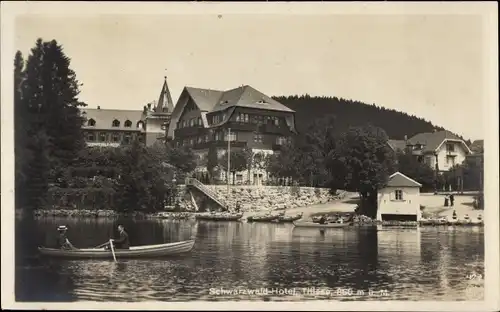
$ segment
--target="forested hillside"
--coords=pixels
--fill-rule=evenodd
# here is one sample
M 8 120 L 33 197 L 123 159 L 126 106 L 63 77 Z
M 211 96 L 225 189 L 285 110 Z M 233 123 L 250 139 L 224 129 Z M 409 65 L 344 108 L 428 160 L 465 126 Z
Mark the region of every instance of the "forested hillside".
M 404 135 L 410 137 L 418 133 L 427 132 L 431 132 L 435 129 L 440 130 L 444 129 L 434 125 L 430 122 L 418 117 L 394 110 L 367 104 L 357 101 L 343 99 L 335 97 L 313 97 L 308 95 L 298 96 L 294 96 L 286 96 L 272 97 L 277 101 L 296 111 L 296 120 L 298 131 L 303 131 L 309 124 L 326 115 L 332 114 L 336 116 L 336 121 L 335 130 L 339 132 L 343 132 L 351 126 L 361 126 L 369 123 L 385 130 L 390 139 L 404 139 Z

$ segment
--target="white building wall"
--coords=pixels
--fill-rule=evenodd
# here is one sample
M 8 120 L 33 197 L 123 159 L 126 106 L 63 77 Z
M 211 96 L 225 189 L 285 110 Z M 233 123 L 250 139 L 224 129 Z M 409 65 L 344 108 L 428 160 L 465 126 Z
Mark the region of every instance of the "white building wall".
M 417 215 L 417 221 L 421 220 L 420 201 L 420 189 L 417 187 L 388 187 L 383 189 L 379 190 L 378 195 L 378 203 L 377 220 L 382 220 L 382 214 L 389 214 L 412 215 Z M 403 190 L 403 200 L 396 200 L 395 190 Z
M 440 171 L 449 171 L 453 167 L 453 163 L 447 161 L 447 154 L 455 155 L 454 165 L 462 164 L 465 160 L 467 153 L 466 149 L 463 144 L 455 141 L 445 141 L 440 147 L 437 152 L 438 156 L 438 165 Z M 454 144 L 454 151 L 449 153 L 448 154 L 447 148 L 447 144 Z

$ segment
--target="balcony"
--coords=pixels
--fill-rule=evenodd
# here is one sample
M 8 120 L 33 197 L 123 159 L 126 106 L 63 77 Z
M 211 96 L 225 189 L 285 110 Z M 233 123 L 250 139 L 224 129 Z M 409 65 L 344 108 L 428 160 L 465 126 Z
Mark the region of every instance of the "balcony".
M 193 149 L 207 149 L 211 146 L 218 147 L 222 147 L 227 148 L 228 142 L 226 141 L 211 141 L 209 142 L 203 142 L 194 144 Z M 232 141 L 230 145 L 231 147 L 240 148 L 246 147 L 247 143 L 248 142 L 242 141 Z
M 231 130 L 238 131 L 256 131 L 257 127 L 257 124 L 239 122 L 233 121 L 228 121 L 224 126 L 224 128 L 231 128 Z
M 290 136 L 292 133 L 288 127 L 284 125 L 278 126 L 274 124 L 265 124 L 263 128 L 263 132 L 266 133 L 273 134 L 277 134 L 285 136 Z
M 177 137 L 189 137 L 203 135 L 205 132 L 205 128 L 202 126 L 192 126 L 194 127 L 179 128 L 175 129 L 174 132 L 174 136 Z

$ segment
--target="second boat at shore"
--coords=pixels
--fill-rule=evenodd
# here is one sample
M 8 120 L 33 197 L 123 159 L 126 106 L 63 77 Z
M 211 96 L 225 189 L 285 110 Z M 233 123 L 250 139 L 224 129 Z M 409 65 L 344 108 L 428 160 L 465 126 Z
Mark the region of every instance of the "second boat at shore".
M 243 216 L 243 213 L 239 213 L 219 212 L 209 212 L 207 213 L 201 213 L 196 215 L 195 218 L 198 220 L 223 221 L 236 221 L 240 220 Z
M 307 221 L 303 222 L 293 222 L 294 226 L 297 227 L 319 228 L 344 228 L 350 226 L 350 224 L 348 223 L 324 223 L 324 224 Z

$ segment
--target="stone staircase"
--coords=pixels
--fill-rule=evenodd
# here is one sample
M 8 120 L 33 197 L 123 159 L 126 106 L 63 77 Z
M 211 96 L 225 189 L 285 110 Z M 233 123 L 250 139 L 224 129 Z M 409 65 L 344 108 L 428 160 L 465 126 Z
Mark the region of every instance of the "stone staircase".
M 228 210 L 228 203 L 224 200 L 219 197 L 215 192 L 206 186 L 198 180 L 194 178 L 186 178 L 185 182 L 187 187 L 194 187 L 220 206 L 225 210 Z

